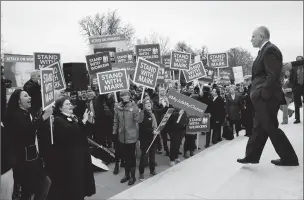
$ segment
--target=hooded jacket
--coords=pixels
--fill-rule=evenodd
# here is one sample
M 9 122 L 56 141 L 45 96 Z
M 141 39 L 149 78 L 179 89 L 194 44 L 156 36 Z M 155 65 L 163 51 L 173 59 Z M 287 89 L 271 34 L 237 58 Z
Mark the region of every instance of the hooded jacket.
M 137 123 L 141 123 L 143 120 L 143 115 L 144 115 L 142 111 L 140 111 L 135 103 L 130 101 L 125 105 L 121 102 L 115 107 L 114 112 L 113 130 L 113 134 L 118 134 L 118 140 L 122 143 L 126 144 L 135 143 L 138 141 L 138 136 L 139 138 Z

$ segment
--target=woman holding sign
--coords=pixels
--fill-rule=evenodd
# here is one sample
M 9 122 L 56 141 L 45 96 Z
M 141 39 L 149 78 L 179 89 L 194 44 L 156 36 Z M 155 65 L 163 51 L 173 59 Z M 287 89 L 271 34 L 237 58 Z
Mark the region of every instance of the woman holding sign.
M 138 127 L 137 123 L 141 123 L 143 120 L 142 104 L 137 105 L 132 101 L 130 99 L 130 95 L 131 95 L 129 91 L 120 91 L 120 98 L 123 100 L 115 106 L 114 113 L 113 134 L 118 136 L 118 141 L 120 144 L 122 154 L 123 152 L 123 157 L 126 163 L 125 166 L 125 177 L 119 182 L 124 183 L 128 181 L 128 185 L 133 185 L 136 180 L 135 176 L 136 168 L 136 158 L 135 153 L 136 149 L 136 145 L 139 136 L 138 131 Z
M 4 123 L 7 133 L 11 136 L 13 152 L 16 160 L 16 164 L 13 168 L 13 174 L 15 183 L 21 184 L 22 192 L 21 199 L 29 199 L 34 193 L 35 197 L 35 200 L 45 199 L 50 184 L 43 169 L 42 161 L 38 153 L 37 145 L 35 145 L 36 137 L 36 131 L 52 113 L 52 108 L 46 110 L 40 118 L 36 118 L 29 110 L 31 107 L 31 98 L 26 91 L 19 89 L 14 91 L 9 100 Z
M 52 176 L 52 183 L 48 200 L 84 200 L 84 197 L 93 195 L 96 191 L 91 158 L 89 152 L 89 148 L 86 135 L 84 129 L 90 116 L 90 112 L 86 110 L 81 121 L 73 113 L 73 106 L 68 97 L 64 97 L 57 100 L 55 104 L 54 115 L 54 143 L 53 147 L 54 157 L 54 162 L 58 164 L 52 166 L 54 171 L 56 171 L 56 175 Z
M 155 117 L 153 113 L 152 112 L 153 105 L 152 100 L 148 99 L 143 101 L 143 107 L 144 115 L 142 123 L 139 124 L 139 134 L 140 148 L 142 153 L 141 155 L 139 169 L 140 176 L 140 180 L 144 180 L 144 162 L 145 154 L 154 137 L 154 134 L 158 134 L 154 131 L 157 129 L 157 122 Z M 150 175 L 152 176 L 156 175 L 155 168 L 155 155 L 157 147 L 157 143 L 155 141 L 150 148 L 148 154 L 149 161 Z

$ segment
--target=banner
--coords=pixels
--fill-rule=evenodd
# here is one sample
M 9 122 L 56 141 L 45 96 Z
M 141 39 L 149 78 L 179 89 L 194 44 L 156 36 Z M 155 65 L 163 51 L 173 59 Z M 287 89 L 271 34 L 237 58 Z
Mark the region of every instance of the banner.
M 87 66 L 89 74 L 91 75 L 99 73 L 99 72 L 108 71 L 112 69 L 109 52 L 105 52 L 101 53 L 89 55 L 86 56 Z
M 201 78 L 198 79 L 201 81 L 203 81 L 208 83 L 212 83 L 214 79 L 214 76 L 216 72 L 216 69 L 214 68 L 208 67 L 204 67 L 206 72 L 206 76 L 205 76 Z
M 191 82 L 196 79 L 198 79 L 202 77 L 206 76 L 206 72 L 204 68 L 203 63 L 200 61 L 191 65 L 190 66 L 189 70 L 187 71 L 188 70 L 183 70 L 184 76 L 187 83 Z
M 45 68 L 41 68 L 40 70 L 41 80 L 41 84 L 42 102 L 42 106 L 43 110 L 47 109 L 48 107 L 52 106 L 53 103 L 55 103 L 54 94 L 55 89 L 54 86 L 54 74 L 53 69 Z
M 102 72 L 98 73 L 97 76 L 98 84 L 99 88 L 99 92 L 100 94 L 104 94 L 121 91 L 124 90 L 128 90 L 129 88 L 129 82 L 127 78 L 127 74 L 125 69 L 119 69 L 121 70 L 117 70 Z
M 243 83 L 244 82 L 244 78 L 242 66 L 238 66 L 236 67 L 232 67 L 234 77 L 235 81 L 235 84 Z
M 157 83 L 160 84 L 164 84 L 165 82 L 164 76 L 165 74 L 165 65 L 161 64 L 159 64 L 159 68 L 160 66 L 158 73 Z
M 101 48 L 114 47 L 116 48 L 116 52 L 125 51 L 126 51 L 130 48 L 128 48 L 126 36 L 122 34 L 118 34 L 116 35 L 108 35 L 100 36 L 102 35 L 96 36 L 90 36 L 89 38 L 90 46 L 92 50 L 91 52 L 95 51 L 94 50 L 94 49 Z
M 12 81 L 12 87 L 18 87 L 23 88 L 24 84 L 29 80 L 30 80 L 31 75 L 30 77 L 31 72 L 35 71 L 34 60 L 34 59 L 33 55 L 29 55 L 9 54 L 4 54 L 4 74 L 5 78 L 11 81 Z
M 121 51 L 123 52 L 119 52 L 115 53 L 115 62 L 118 63 L 135 63 L 134 60 L 133 51 Z
M 170 69 L 181 70 L 189 70 L 190 65 L 191 61 L 191 54 L 189 53 L 180 52 L 176 51 L 172 51 L 171 54 L 170 65 Z
M 160 48 L 159 44 L 145 44 L 143 45 L 137 45 L 135 46 L 136 52 L 136 57 L 137 59 L 141 57 L 142 58 L 151 62 L 158 63 L 162 62 L 161 61 L 160 52 Z
M 170 65 L 171 55 L 165 55 L 163 56 L 162 57 L 162 64 L 166 65 L 165 66 L 165 68 L 170 68 Z
M 174 110 L 173 108 L 169 108 L 165 114 L 162 120 L 156 130 L 157 132 L 161 132 L 165 126 L 168 121 Z
M 220 68 L 224 68 L 229 67 L 228 60 L 228 53 L 217 53 L 213 54 L 208 54 L 207 57 L 207 62 L 209 67 Z
M 156 86 L 158 76 L 159 66 L 153 63 L 148 61 L 141 58 L 138 58 L 138 60 L 135 71 L 133 82 L 140 85 L 154 90 Z
M 110 58 L 112 63 L 115 63 L 115 58 L 116 48 L 114 47 L 111 47 L 107 48 L 95 48 L 94 50 L 94 54 L 106 52 L 109 52 Z
M 59 62 L 56 62 L 44 68 L 52 68 L 54 71 L 54 86 L 55 90 L 67 89 L 66 88 L 66 83 L 65 81 L 63 72 Z
M 168 93 L 168 97 L 169 103 L 175 107 L 176 107 L 185 111 L 190 114 L 198 117 L 202 117 L 207 107 L 207 105 L 200 102 L 196 100 L 185 95 L 181 94 L 177 92 L 173 89 L 169 89 Z
M 36 53 L 38 52 L 34 53 L 34 57 L 35 69 L 40 69 L 50 65 L 56 62 L 60 62 L 61 57 L 59 53 Z
M 210 115 L 209 113 L 205 113 L 203 116 L 203 117 L 190 116 L 189 118 L 189 122 L 187 126 L 186 132 L 209 132 L 210 130 Z

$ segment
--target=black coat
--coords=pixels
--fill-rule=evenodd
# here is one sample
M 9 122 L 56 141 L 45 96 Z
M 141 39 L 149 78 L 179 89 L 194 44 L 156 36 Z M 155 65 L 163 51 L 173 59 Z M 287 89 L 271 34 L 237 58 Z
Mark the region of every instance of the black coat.
M 41 109 L 42 105 L 42 103 L 41 88 L 39 84 L 31 80 L 28 80 L 24 85 L 23 89 L 28 93 L 31 98 L 31 109 L 35 114 Z
M 140 123 L 139 124 L 139 140 L 141 145 L 149 145 L 152 141 L 154 136 L 153 131 L 154 131 L 153 124 L 153 120 L 151 115 L 146 111 L 144 111 L 144 117 L 142 122 Z
M 226 110 L 226 114 L 227 114 L 229 119 L 232 120 L 241 120 L 242 101 L 242 96 L 235 94 L 235 98 L 233 100 L 232 97 L 229 93 L 229 95 L 227 95 L 225 108 Z
M 252 71 L 252 79 L 250 96 L 253 101 L 258 100 L 256 99 L 261 98 L 265 101 L 273 100 L 280 103 L 281 105 L 286 104 L 286 101 L 282 90 L 282 86 L 280 78 L 282 67 L 282 62 L 283 58 L 281 53 L 279 49 L 274 45 L 270 42 L 267 42 L 263 47 L 255 60 L 253 64 Z M 265 64 L 265 60 L 270 60 L 273 62 L 268 62 L 268 65 Z
M 20 108 L 18 108 L 15 112 L 8 115 L 5 121 L 4 125 L 8 135 L 10 135 L 12 143 L 13 151 L 16 160 L 16 164 L 14 167 L 14 174 L 17 178 L 19 183 L 24 187 L 25 191 L 32 192 L 38 188 L 45 177 L 45 175 L 42 164 L 41 160 L 37 152 L 35 144 L 36 132 L 39 128 L 43 122 L 41 118 L 35 118 L 31 119 L 30 113 Z
M 54 118 L 54 153 L 56 156 L 56 164 L 54 170 L 56 171 L 56 175 L 52 177 L 52 183 L 50 191 L 50 200 L 83 200 L 85 196 L 92 196 L 96 191 L 91 158 L 90 156 L 87 138 L 84 132 L 84 126 L 81 121 L 77 123 L 70 118 L 62 114 L 60 114 Z
M 218 96 L 213 102 L 212 106 L 211 117 L 211 124 L 213 125 L 218 121 L 222 125 L 225 119 L 226 114 L 225 109 L 225 103 L 222 97 Z
M 179 115 L 179 110 L 181 109 L 175 109 L 169 119 L 167 123 L 164 128 L 164 132 L 170 133 L 174 134 L 179 133 L 185 134 L 186 130 L 189 120 L 186 114 L 186 112 L 184 112 L 178 124 L 177 122 Z

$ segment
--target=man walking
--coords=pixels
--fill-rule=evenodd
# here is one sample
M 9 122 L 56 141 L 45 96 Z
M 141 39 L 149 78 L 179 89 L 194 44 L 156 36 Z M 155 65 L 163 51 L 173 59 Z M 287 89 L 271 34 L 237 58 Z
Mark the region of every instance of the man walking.
M 244 164 L 250 163 L 255 164 L 259 163 L 260 158 L 267 140 L 269 137 L 280 159 L 272 160 L 271 163 L 281 166 L 298 166 L 299 164 L 297 156 L 293 148 L 285 134 L 282 130 L 278 128 L 279 123 L 278 122 L 277 116 L 280 105 L 286 104 L 280 81 L 280 75 L 282 68 L 282 55 L 279 49 L 269 41 L 270 37 L 269 31 L 266 27 L 262 26 L 254 30 L 251 41 L 254 48 L 260 48 L 258 55 L 253 64 L 252 69 L 252 81 L 250 95 L 255 112 L 253 130 L 252 135 L 249 139 L 247 144 L 245 158 L 236 160 L 238 162 Z

